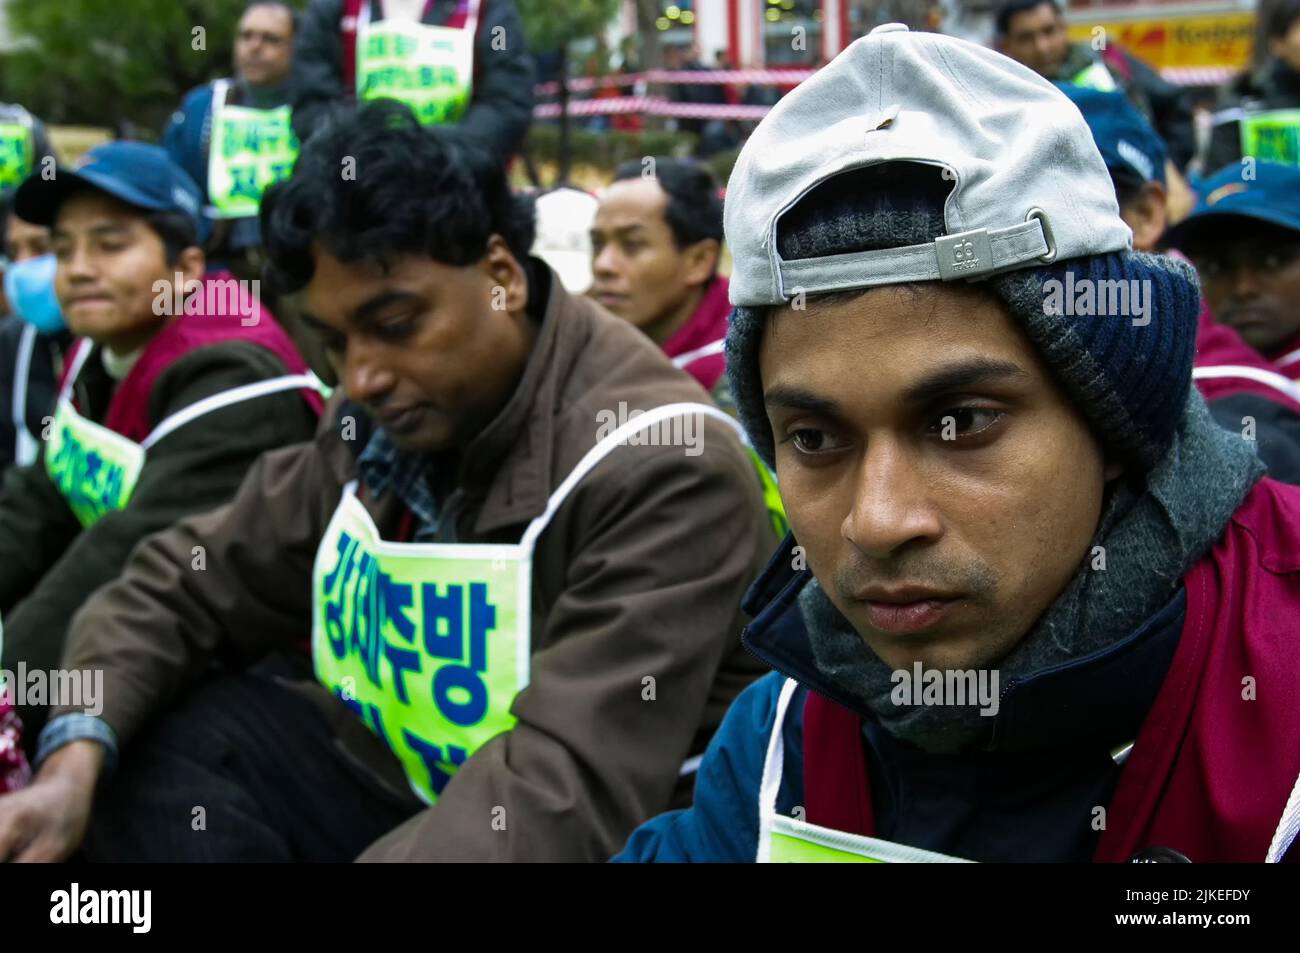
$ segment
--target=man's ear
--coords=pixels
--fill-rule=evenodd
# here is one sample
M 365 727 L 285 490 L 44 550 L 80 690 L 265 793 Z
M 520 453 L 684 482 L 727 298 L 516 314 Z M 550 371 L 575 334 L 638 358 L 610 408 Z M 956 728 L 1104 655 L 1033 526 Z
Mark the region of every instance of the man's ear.
M 522 265 L 501 236 L 494 234 L 489 237 L 486 253 L 481 261 L 481 266 L 494 287 L 492 307 L 516 314 L 526 310 L 528 302 L 528 287 L 526 273 Z
M 202 249 L 196 246 L 189 246 L 181 251 L 177 262 L 176 269 L 181 272 L 187 285 L 191 281 L 201 281 L 206 271 L 206 256 Z
M 1168 224 L 1165 188 L 1157 181 L 1152 180 L 1144 184 L 1135 199 L 1126 205 L 1124 217 L 1132 230 L 1134 248 L 1143 251 L 1154 251 Z
M 1104 481 L 1108 484 L 1123 474 L 1125 468 L 1122 462 L 1118 460 L 1110 459 L 1106 461 L 1104 469 Z
M 689 285 L 705 285 L 716 271 L 721 248 L 720 244 L 716 239 L 708 238 L 695 243 L 685 249 L 683 256 L 685 282 Z

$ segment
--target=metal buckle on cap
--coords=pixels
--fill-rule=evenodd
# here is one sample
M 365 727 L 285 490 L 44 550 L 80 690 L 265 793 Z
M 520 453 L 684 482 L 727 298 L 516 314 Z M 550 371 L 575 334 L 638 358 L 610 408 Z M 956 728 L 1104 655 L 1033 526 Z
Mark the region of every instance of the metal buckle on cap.
M 973 230 L 939 237 L 934 241 L 938 262 L 938 267 L 941 280 L 947 281 L 978 276 L 994 270 L 991 247 L 987 229 L 980 228 Z
M 1045 263 L 1052 263 L 1057 258 L 1057 248 L 1049 217 L 1045 211 L 1038 207 L 1033 207 L 1026 214 L 1026 222 L 1035 219 L 1039 221 L 1048 250 L 1045 255 L 1040 256 L 1039 260 Z

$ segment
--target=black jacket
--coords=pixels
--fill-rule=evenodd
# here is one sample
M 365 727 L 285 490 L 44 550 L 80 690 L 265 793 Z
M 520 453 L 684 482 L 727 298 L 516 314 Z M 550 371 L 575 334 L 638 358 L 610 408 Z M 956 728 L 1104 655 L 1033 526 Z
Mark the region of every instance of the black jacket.
M 505 162 L 517 153 L 530 123 L 534 104 L 534 65 L 526 47 L 523 25 L 512 0 L 482 0 L 476 37 L 472 99 L 459 127 L 484 139 Z M 293 127 L 300 140 L 305 142 L 337 104 L 352 100 L 354 91 L 345 89 L 342 69 L 343 45 L 340 27 L 345 0 L 314 0 L 303 15 L 295 50 L 293 73 Z M 422 22 L 431 25 L 443 24 L 455 9 L 455 0 L 436 0 Z
M 0 491 L 0 603 L 5 635 L 0 666 L 13 671 L 20 660 L 30 669 L 50 670 L 58 664 L 71 618 L 90 594 L 117 576 L 138 541 L 185 516 L 210 510 L 232 498 L 255 460 L 264 452 L 311 438 L 317 417 L 297 391 L 259 397 L 209 413 L 192 425 L 181 427 L 151 448 L 128 505 L 84 529 L 48 475 L 44 463 L 44 444 L 34 465 L 9 468 Z M 149 415 L 153 424 L 205 397 L 287 373 L 281 361 L 267 349 L 246 341 L 229 341 L 202 347 L 180 358 L 158 377 L 149 396 Z M 98 346 L 86 361 L 75 385 L 76 399 L 87 418 L 102 422 L 116 385 L 102 366 Z M 34 740 L 45 712 L 25 707 L 19 711 Z

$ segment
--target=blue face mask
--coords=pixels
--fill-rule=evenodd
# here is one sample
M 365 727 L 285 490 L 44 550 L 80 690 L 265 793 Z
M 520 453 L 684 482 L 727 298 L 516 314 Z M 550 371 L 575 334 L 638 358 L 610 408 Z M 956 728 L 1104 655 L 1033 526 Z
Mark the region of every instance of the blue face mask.
M 6 268 L 4 276 L 4 291 L 11 307 L 21 319 L 33 325 L 42 333 L 48 334 L 62 330 L 66 327 L 58 301 L 55 295 L 54 280 L 57 267 L 56 258 L 52 253 L 12 264 Z

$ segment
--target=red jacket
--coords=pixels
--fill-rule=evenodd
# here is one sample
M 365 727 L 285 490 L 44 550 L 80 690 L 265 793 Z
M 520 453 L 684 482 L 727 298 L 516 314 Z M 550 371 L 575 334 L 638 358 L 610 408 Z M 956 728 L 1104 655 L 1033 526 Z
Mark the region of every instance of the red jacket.
M 727 278 L 718 275 L 710 282 L 702 299 L 688 321 L 663 344 L 663 352 L 674 360 L 674 364 L 693 376 L 707 390 L 711 392 L 725 371 L 725 356 L 722 347 L 727 331 L 727 320 L 731 309 L 728 298 L 729 283 Z
M 1300 416 L 1300 401 L 1295 394 L 1296 388 L 1284 391 L 1285 381 L 1275 380 L 1278 374 L 1290 380 L 1300 375 L 1300 358 L 1293 373 L 1285 373 L 1278 364 L 1268 361 L 1246 343 L 1235 330 L 1216 322 L 1207 304 L 1203 304 L 1199 317 L 1193 375 L 1198 389 L 1207 402 L 1246 393 L 1254 394 L 1280 404 Z M 1207 376 L 1212 373 L 1223 376 Z
M 143 352 L 116 388 L 105 414 L 104 426 L 137 443 L 145 440 L 152 428 L 149 413 L 149 399 L 156 381 L 169 366 L 199 348 L 227 340 L 241 340 L 256 344 L 272 352 L 285 366 L 286 374 L 305 374 L 307 365 L 286 333 L 269 311 L 254 303 L 247 314 L 211 315 L 202 313 L 202 304 L 212 283 L 235 280 L 228 272 L 215 272 L 204 277 L 204 289 L 187 299 L 184 313 L 172 320 L 146 344 Z M 323 402 L 317 391 L 302 389 L 300 393 L 318 416 L 323 408 Z M 215 293 L 214 300 L 229 301 Z M 65 379 L 70 366 L 64 370 Z
M 1300 850 L 1280 848 L 1300 823 L 1300 673 L 1300 488 L 1263 479 L 1255 486 L 1229 522 L 1217 544 L 1186 575 L 1187 609 L 1178 649 L 1121 773 L 1094 860 L 1121 863 L 1148 847 L 1171 847 L 1194 861 L 1261 862 L 1267 858 L 1300 861 Z M 865 835 L 874 834 L 870 789 L 859 716 L 811 691 L 804 712 L 804 771 L 807 820 L 820 825 Z

